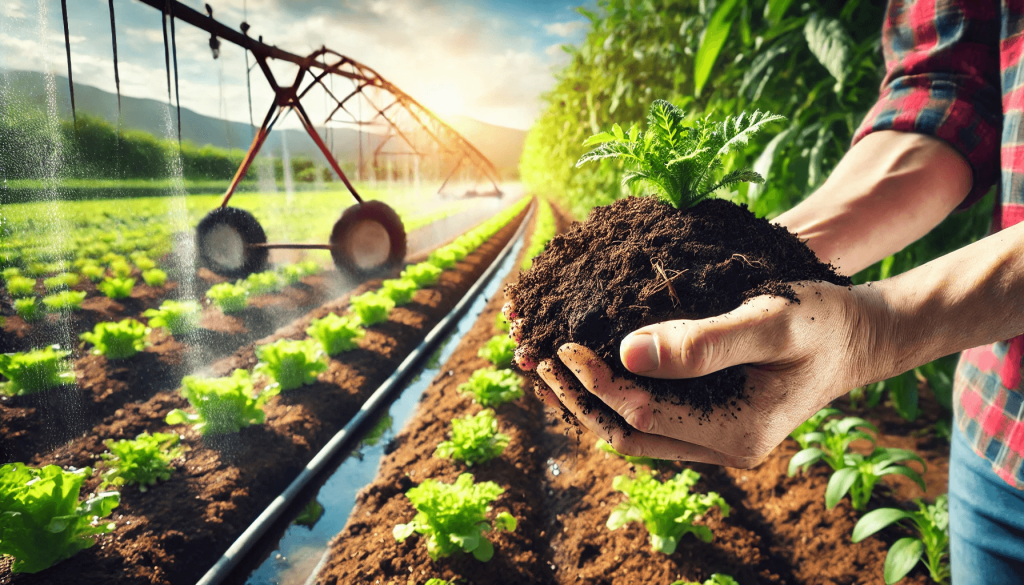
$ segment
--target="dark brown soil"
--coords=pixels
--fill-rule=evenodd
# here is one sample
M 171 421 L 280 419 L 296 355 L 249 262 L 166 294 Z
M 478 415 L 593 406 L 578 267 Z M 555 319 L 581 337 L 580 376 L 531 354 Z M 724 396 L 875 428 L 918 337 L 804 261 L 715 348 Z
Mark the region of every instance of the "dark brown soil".
M 585 222 L 574 224 L 566 233 L 556 236 L 509 293 L 522 320 L 520 347 L 530 356 L 542 359 L 555 355 L 559 346 L 573 341 L 594 350 L 617 374 L 650 391 L 656 397 L 690 405 L 708 415 L 715 406 L 725 405 L 743 395 L 743 370 L 738 365 L 701 378 L 686 380 L 662 380 L 632 375 L 620 362 L 618 348 L 624 336 L 645 325 L 676 319 L 699 319 L 727 313 L 754 296 L 775 295 L 797 300 L 788 282 L 807 280 L 822 280 L 848 286 L 851 280 L 837 274 L 831 266 L 821 263 L 806 245 L 786 229 L 754 216 L 746 207 L 715 198 L 682 212 L 652 197 L 630 197 L 592 211 Z M 603 406 L 588 393 L 582 391 L 580 406 L 584 412 L 600 407 L 623 428 L 629 428 L 623 419 Z
M 494 333 L 492 322 L 503 300 L 493 299 L 423 396 L 414 418 L 397 435 L 374 481 L 360 492 L 347 526 L 330 544 L 330 557 L 315 582 L 326 584 L 370 583 L 384 585 L 422 584 L 431 576 L 471 584 L 531 583 L 615 585 L 668 584 L 678 579 L 702 581 L 716 572 L 732 575 L 742 584 L 763 583 L 847 584 L 882 583 L 885 552 L 900 535 L 890 534 L 852 545 L 850 535 L 858 517 L 845 500 L 832 510 L 824 510 L 824 493 L 829 473 L 820 465 L 792 478 L 786 476 L 788 461 L 799 447 L 789 438 L 755 469 L 740 470 L 693 465 L 703 475 L 695 490 L 719 492 L 733 508 L 728 518 L 715 511 L 702 520 L 716 535 L 710 545 L 685 536 L 674 555 L 652 552 L 645 527 L 633 523 L 613 532 L 604 527 L 610 512 L 624 497 L 611 487 L 614 476 L 633 473 L 633 466 L 594 448 L 593 439 L 565 426 L 556 412 L 541 412 L 538 401 L 524 399 L 496 408 L 500 430 L 513 438 L 502 457 L 472 468 L 431 457 L 438 442 L 447 439 L 450 418 L 477 413 L 481 408 L 455 390 L 476 369 L 488 365 L 475 352 Z M 464 470 L 474 474 L 477 480 L 495 481 L 507 491 L 494 503 L 494 511 L 508 510 L 520 521 L 516 533 L 496 536 L 494 560 L 482 564 L 469 557 L 430 560 L 420 535 L 398 544 L 391 535 L 394 525 L 410 521 L 416 512 L 403 493 L 428 477 L 451 482 Z M 922 394 L 923 416 L 913 424 L 902 420 L 887 406 L 856 412 L 842 399 L 834 406 L 866 417 L 880 427 L 879 444 L 913 449 L 928 462 L 926 495 L 905 478 L 890 475 L 877 487 L 871 506 L 908 506 L 914 497 L 932 498 L 946 491 L 949 445 L 926 431 L 944 413 L 926 390 Z M 927 574 L 918 566 L 903 583 L 927 584 Z M 682 469 L 685 465 L 672 461 L 659 470 L 665 477 Z

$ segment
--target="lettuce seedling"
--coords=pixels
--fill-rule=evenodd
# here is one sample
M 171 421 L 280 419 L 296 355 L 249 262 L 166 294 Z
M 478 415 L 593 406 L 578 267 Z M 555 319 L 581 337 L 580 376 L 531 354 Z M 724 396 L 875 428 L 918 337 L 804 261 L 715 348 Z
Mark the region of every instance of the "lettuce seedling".
M 143 272 L 157 268 L 156 262 L 143 254 L 137 253 L 130 254 L 130 256 L 136 268 Z
M 168 276 L 166 272 L 158 268 L 151 268 L 142 272 L 143 281 L 150 287 L 161 287 L 166 283 Z
M 68 472 L 53 464 L 40 469 L 30 468 L 19 462 L 0 466 L 0 539 L 0 554 L 14 557 L 11 573 L 37 573 L 95 544 L 94 536 L 114 530 L 114 523 L 96 525 L 96 521 L 109 515 L 119 505 L 120 497 L 117 492 L 102 492 L 79 503 L 79 495 L 82 485 L 93 473 L 89 467 Z
M 94 264 L 88 264 L 81 267 L 80 273 L 94 283 L 101 281 L 106 276 L 106 270 L 101 266 Z
M 419 287 L 414 281 L 404 278 L 399 279 L 391 279 L 383 281 L 380 293 L 394 301 L 396 305 L 400 306 L 409 303 Z
M 508 436 L 498 431 L 497 421 L 493 410 L 487 408 L 474 416 L 470 415 L 462 418 L 454 418 L 451 422 L 451 439 L 440 443 L 434 453 L 435 458 L 452 459 L 464 462 L 469 466 L 486 462 L 501 455 L 507 446 L 510 440 Z
M 919 561 L 924 562 L 934 583 L 948 583 L 951 575 L 947 558 L 949 554 L 949 519 L 947 495 L 943 494 L 937 497 L 934 505 L 927 505 L 921 500 L 915 500 L 919 511 L 913 512 L 892 508 L 876 509 L 864 515 L 855 525 L 852 536 L 852 542 L 857 543 L 890 525 L 908 519 L 910 527 L 917 536 L 900 538 L 889 549 L 885 560 L 883 577 L 887 585 L 896 583 L 905 577 Z
M 96 285 L 98 290 L 111 299 L 119 299 L 129 297 L 136 282 L 136 279 L 127 277 L 115 277 L 105 279 Z
M 259 361 L 253 373 L 265 376 L 273 382 L 266 390 L 274 393 L 295 389 L 315 382 L 318 374 L 327 369 L 324 350 L 316 340 L 310 339 L 297 341 L 282 339 L 270 344 L 256 347 L 256 354 Z
M 681 580 L 673 582 L 671 585 L 740 585 L 732 576 L 716 573 L 711 575 L 711 577 L 703 582 L 703 584 L 699 582 Z
M 302 271 L 304 276 L 310 276 L 318 274 L 322 271 L 322 267 L 314 261 L 310 260 L 306 260 L 298 263 L 297 265 Z
M 142 315 L 147 318 L 150 327 L 161 327 L 167 329 L 172 335 L 181 335 L 190 333 L 199 327 L 201 308 L 198 302 L 192 301 L 183 301 L 165 300 L 158 309 L 148 309 Z
M 279 291 L 283 286 L 281 278 L 276 272 L 270 271 L 251 273 L 244 281 L 240 281 L 238 284 L 245 287 L 249 292 L 250 295 L 256 296 L 273 293 Z
M 743 182 L 763 183 L 764 179 L 751 169 L 740 169 L 728 173 L 717 182 L 713 181 L 713 172 L 723 165 L 723 157 L 735 149 L 747 144 L 750 138 L 771 122 L 785 118 L 758 110 L 751 115 L 744 113 L 715 123 L 707 119 L 697 119 L 692 126 L 685 126 L 686 112 L 664 100 L 655 100 L 651 106 L 647 120 L 648 129 L 645 133 L 634 126 L 627 134 L 616 123 L 610 132 L 603 132 L 592 136 L 584 142 L 584 146 L 599 145 L 595 149 L 583 155 L 575 165 L 579 167 L 589 162 L 609 158 L 621 158 L 630 169 L 623 178 L 622 185 L 647 184 L 654 187 L 659 198 L 679 209 L 687 209 L 711 195 L 720 188 Z
M 434 251 L 430 254 L 427 261 L 441 269 L 447 269 L 453 267 L 459 260 L 457 252 L 446 247 Z
M 283 266 L 280 273 L 285 285 L 289 286 L 298 283 L 305 275 L 305 273 L 301 266 L 294 264 Z
M 16 312 L 21 318 L 27 322 L 32 322 L 38 320 L 42 315 L 38 304 L 36 298 L 26 298 L 16 299 L 13 301 L 13 305 Z
M 223 313 L 227 314 L 240 311 L 246 308 L 248 301 L 249 291 L 245 288 L 236 284 L 226 283 L 221 283 L 213 286 L 206 292 L 206 297 L 213 301 Z
M 492 368 L 474 370 L 468 382 L 458 386 L 458 391 L 472 394 L 475 401 L 485 407 L 495 406 L 518 399 L 523 396 L 523 392 L 519 376 L 510 370 L 496 370 Z
M 625 475 L 613 478 L 613 489 L 623 492 L 628 497 L 611 514 L 606 525 L 611 531 L 633 521 L 643 522 L 649 533 L 649 538 L 654 550 L 669 554 L 674 552 L 681 537 L 690 532 L 703 542 L 711 542 L 713 534 L 707 526 L 693 524 L 695 520 L 713 508 L 719 508 L 723 517 L 729 516 L 730 508 L 721 496 L 714 492 L 703 494 L 691 493 L 690 489 L 696 484 L 701 475 L 691 469 L 686 469 L 665 482 L 658 481 L 650 472 L 640 471 L 634 480 Z
M 6 280 L 7 292 L 13 297 L 26 297 L 34 294 L 36 280 L 32 278 L 17 276 L 13 276 Z
M 421 263 L 409 266 L 401 272 L 401 278 L 410 280 L 416 283 L 417 286 L 421 288 L 435 284 L 438 280 L 443 270 L 428 262 Z
M 351 310 L 364 326 L 370 326 L 387 320 L 388 314 L 395 308 L 396 304 L 394 300 L 382 294 L 370 291 L 352 298 L 350 301 Z
M 512 364 L 517 343 L 507 335 L 496 335 L 489 339 L 484 346 L 478 350 L 478 356 L 486 359 L 499 368 L 509 368 Z
M 452 485 L 429 478 L 419 485 L 407 491 L 406 495 L 418 512 L 411 523 L 396 525 L 392 533 L 398 542 L 402 542 L 414 533 L 425 534 L 428 554 L 433 561 L 458 552 L 471 553 L 478 560 L 485 562 L 491 559 L 494 553 L 493 544 L 484 534 L 492 529 L 492 522 L 486 519 L 491 510 L 490 503 L 504 493 L 504 489 L 493 482 L 474 483 L 474 476 L 463 472 Z M 493 522 L 493 529 L 513 532 L 517 526 L 516 520 L 507 512 L 499 512 Z
M 625 455 L 617 451 L 613 446 L 603 439 L 598 439 L 595 447 L 613 456 L 621 458 L 633 465 L 638 465 L 653 469 L 657 468 L 664 460 L 647 457 Z
M 105 322 L 97 323 L 92 332 L 84 332 L 78 337 L 94 346 L 92 353 L 105 356 L 111 360 L 128 359 L 146 348 L 146 337 L 151 330 L 139 321 L 130 318 L 117 322 Z
M 249 371 L 237 368 L 230 376 L 212 379 L 204 379 L 193 376 L 183 377 L 181 393 L 197 412 L 191 415 L 180 409 L 172 410 L 164 420 L 170 425 L 194 423 L 196 430 L 205 435 L 213 435 L 239 432 L 241 428 L 263 423 L 265 419 L 263 405 L 274 394 L 266 391 L 255 398 L 253 384 Z
M 103 472 L 104 482 L 100 489 L 109 484 L 117 486 L 137 484 L 141 492 L 147 491 L 148 487 L 156 484 L 158 480 L 168 480 L 174 469 L 171 462 L 182 455 L 182 449 L 178 447 L 179 435 L 172 433 L 142 433 L 133 440 L 117 440 L 109 439 L 103 442 L 109 451 L 101 455 L 107 469 Z
M 122 258 L 118 258 L 111 261 L 109 265 L 111 272 L 116 278 L 125 279 L 131 276 L 133 269 L 131 265 Z
M 319 342 L 326 354 L 332 356 L 354 349 L 358 346 L 357 339 L 364 337 L 366 332 L 357 319 L 347 316 L 341 316 L 331 313 L 323 318 L 312 321 L 306 332 L 311 338 Z
M 69 288 L 78 284 L 79 282 L 79 276 L 74 273 L 62 273 L 43 280 L 44 287 L 50 292 Z
M 0 374 L 9 381 L 0 384 L 0 392 L 13 396 L 37 393 L 60 386 L 74 384 L 75 376 L 67 359 L 69 352 L 60 349 L 57 344 L 49 347 L 25 352 L 0 354 Z
M 0 277 L 3 281 L 8 282 L 11 278 L 22 275 L 21 269 L 15 266 L 10 266 L 0 270 Z
M 59 312 L 67 312 L 80 310 L 82 301 L 86 298 L 86 291 L 74 291 L 66 290 L 55 294 L 43 297 L 42 301 L 47 311 L 52 313 Z

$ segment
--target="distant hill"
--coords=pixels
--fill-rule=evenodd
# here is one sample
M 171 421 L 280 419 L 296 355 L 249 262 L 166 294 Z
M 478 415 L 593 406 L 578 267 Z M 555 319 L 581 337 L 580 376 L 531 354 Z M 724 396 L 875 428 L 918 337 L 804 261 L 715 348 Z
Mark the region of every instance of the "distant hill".
M 516 170 L 525 138 L 525 131 L 496 126 L 458 115 L 445 120 L 487 156 L 503 174 Z M 181 137 L 198 145 L 210 144 L 218 147 L 247 149 L 255 132 L 249 124 L 229 121 L 200 114 L 186 108 L 181 108 Z M 142 130 L 158 137 L 167 137 L 167 102 L 144 98 L 121 96 L 122 124 L 127 128 Z M 99 116 L 113 123 L 117 121 L 117 95 L 92 86 L 75 82 L 76 107 L 79 111 Z M 31 103 L 46 103 L 46 77 L 43 73 L 25 71 L 7 70 L 0 72 L 0 83 Z M 300 130 L 273 130 L 262 150 L 280 156 L 282 135 L 286 135 L 289 153 L 293 154 L 320 158 L 320 152 L 306 133 Z M 358 132 L 350 129 L 331 128 L 334 155 L 343 160 L 357 160 L 359 151 Z M 63 117 L 71 119 L 70 96 L 66 77 L 56 76 L 58 113 Z M 363 134 L 364 153 L 370 153 L 378 143 L 376 135 Z M 176 111 L 172 111 L 173 135 L 176 135 Z

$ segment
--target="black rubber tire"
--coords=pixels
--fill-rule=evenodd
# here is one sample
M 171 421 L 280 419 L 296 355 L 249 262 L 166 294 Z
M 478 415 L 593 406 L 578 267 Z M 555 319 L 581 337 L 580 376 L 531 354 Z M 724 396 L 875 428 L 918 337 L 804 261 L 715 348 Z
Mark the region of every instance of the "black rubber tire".
M 219 227 L 228 227 L 238 234 L 244 244 L 267 243 L 267 237 L 262 227 L 252 214 L 239 208 L 226 207 L 213 210 L 202 219 L 197 227 L 197 250 L 201 264 L 217 274 L 230 278 L 243 278 L 252 273 L 266 269 L 269 252 L 268 248 L 243 248 L 241 264 L 237 266 L 226 265 L 216 259 L 210 250 L 214 243 L 209 239 L 214 230 Z
M 404 226 L 397 213 L 389 206 L 379 201 L 367 201 L 348 207 L 333 227 L 330 239 L 332 257 L 337 268 L 353 277 L 361 280 L 375 276 L 400 266 L 404 260 L 407 249 L 407 241 Z M 380 225 L 388 236 L 388 255 L 384 261 L 374 266 L 360 266 L 355 257 L 353 235 L 353 228 L 364 222 L 372 222 Z

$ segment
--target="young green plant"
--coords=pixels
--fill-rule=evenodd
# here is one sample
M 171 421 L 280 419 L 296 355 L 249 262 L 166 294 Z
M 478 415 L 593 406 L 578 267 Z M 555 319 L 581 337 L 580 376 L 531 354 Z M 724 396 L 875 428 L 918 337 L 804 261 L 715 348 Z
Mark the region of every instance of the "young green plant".
M 365 330 L 357 319 L 347 316 L 341 316 L 331 313 L 320 319 L 313 320 L 306 330 L 308 335 L 319 343 L 328 356 L 333 356 L 354 349 L 359 346 L 357 340 L 365 336 Z
M 204 435 L 235 433 L 253 424 L 262 424 L 266 418 L 262 406 L 274 393 L 264 392 L 254 398 L 254 387 L 249 371 L 237 368 L 230 376 L 212 379 L 205 379 L 187 375 L 182 381 L 181 395 L 187 399 L 197 413 L 191 414 L 179 409 L 172 410 L 165 418 L 167 424 L 174 425 L 188 423 L 194 424 L 197 431 Z
M 131 358 L 146 347 L 146 337 L 151 329 L 133 319 L 125 319 L 118 322 L 103 322 L 96 324 L 92 332 L 81 333 L 80 338 L 94 346 L 93 353 L 105 356 L 109 359 L 114 360 Z
M 419 287 L 416 283 L 409 279 L 402 278 L 400 279 L 391 279 L 383 281 L 380 293 L 394 301 L 396 305 L 401 306 L 409 303 Z
M 140 491 L 144 492 L 158 481 L 169 479 L 174 469 L 171 462 L 182 455 L 182 449 L 178 446 L 179 436 L 173 433 L 142 433 L 133 440 L 119 440 L 107 439 L 104 443 L 108 451 L 101 455 L 106 469 L 103 473 L 104 482 L 102 488 L 107 485 L 121 486 L 126 485 L 138 485 Z
M 142 272 L 142 276 L 143 280 L 148 286 L 156 288 L 162 287 L 166 283 L 168 276 L 166 272 L 158 268 L 151 268 Z
M 486 359 L 492 363 L 496 368 L 507 368 L 511 367 L 517 345 L 516 342 L 507 335 L 495 335 L 486 342 L 478 351 L 478 356 Z
M 259 361 L 253 372 L 269 379 L 271 383 L 264 392 L 274 393 L 295 389 L 315 382 L 318 374 L 327 369 L 324 350 L 315 339 L 295 340 L 282 339 L 272 343 L 256 347 L 256 354 Z
M 174 335 L 181 335 L 190 333 L 199 327 L 201 307 L 197 301 L 183 301 L 165 300 L 158 309 L 148 309 L 142 315 L 148 319 L 149 326 L 155 328 L 164 328 Z
M 36 283 L 36 279 L 15 275 L 5 281 L 8 293 L 13 297 L 18 298 L 27 297 L 33 295 Z
M 394 300 L 382 294 L 370 291 L 352 298 L 350 302 L 351 310 L 364 326 L 370 326 L 387 320 L 388 315 L 396 305 Z
M 903 579 L 919 561 L 925 565 L 934 583 L 948 583 L 951 575 L 947 558 L 949 554 L 949 519 L 947 494 L 936 497 L 935 505 L 928 505 L 920 500 L 916 500 L 918 511 L 908 511 L 892 508 L 876 509 L 864 515 L 853 528 L 852 541 L 857 543 L 891 525 L 907 520 L 904 524 L 915 532 L 917 536 L 900 538 L 890 547 L 885 560 L 883 576 L 886 584 L 890 585 Z
M 408 267 L 401 272 L 401 278 L 411 280 L 420 288 L 435 284 L 444 270 L 428 262 L 423 262 Z
M 112 299 L 117 299 L 126 298 L 130 296 L 136 281 L 134 278 L 126 277 L 118 277 L 114 276 L 103 280 L 96 285 L 97 289 L 106 296 Z
M 227 314 L 241 311 L 245 309 L 248 303 L 249 292 L 246 288 L 235 284 L 227 283 L 221 283 L 213 286 L 206 292 L 206 297 L 212 301 L 223 313 Z
M 19 317 L 28 322 L 36 321 L 43 316 L 36 298 L 31 298 L 26 298 L 14 299 L 13 304 L 14 308 Z
M 85 291 L 75 291 L 65 290 L 57 293 L 43 297 L 42 302 L 47 311 L 51 313 L 64 312 L 64 313 L 81 310 L 81 305 L 87 294 Z
M 459 391 L 471 394 L 476 402 L 485 407 L 495 406 L 518 399 L 523 396 L 523 392 L 519 376 L 510 370 L 496 370 L 492 368 L 475 370 L 468 381 L 458 386 Z
M 73 384 L 76 378 L 68 360 L 69 352 L 61 350 L 57 344 L 49 347 L 21 353 L 12 353 L 0 354 L 0 373 L 7 381 L 0 384 L 0 393 L 14 396 L 32 394 L 48 390 L 56 387 Z
M 435 457 L 465 462 L 469 466 L 483 463 L 500 456 L 509 443 L 509 436 L 499 432 L 494 410 L 486 409 L 474 416 L 470 415 L 462 418 L 454 418 L 451 422 L 451 436 L 450 440 L 442 442 L 438 445 L 434 453 Z

